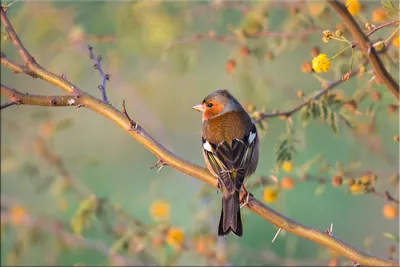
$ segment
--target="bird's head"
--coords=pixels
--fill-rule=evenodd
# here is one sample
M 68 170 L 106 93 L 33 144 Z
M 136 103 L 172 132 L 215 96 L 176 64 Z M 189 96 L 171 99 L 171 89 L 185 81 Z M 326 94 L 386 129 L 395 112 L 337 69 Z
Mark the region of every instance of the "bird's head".
M 230 91 L 223 89 L 225 90 L 217 90 L 213 92 L 206 97 L 204 99 L 201 103 L 192 107 L 192 108 L 201 112 L 203 116 L 203 120 L 207 120 L 221 115 L 228 112 L 234 111 L 238 111 L 243 109 L 239 102 L 228 92 Z

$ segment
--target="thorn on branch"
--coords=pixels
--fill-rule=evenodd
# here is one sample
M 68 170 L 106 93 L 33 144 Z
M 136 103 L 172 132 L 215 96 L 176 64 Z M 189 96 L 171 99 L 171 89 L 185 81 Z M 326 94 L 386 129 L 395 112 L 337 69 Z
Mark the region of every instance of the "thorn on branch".
M 134 122 L 133 121 L 130 117 L 128 113 L 127 112 L 125 104 L 125 100 L 122 100 L 122 112 L 129 121 L 130 123 L 130 127 L 129 131 L 136 131 L 138 127 L 138 124 Z
M 327 234 L 330 236 L 333 236 L 333 223 L 331 223 L 330 228 L 326 229 L 325 232 Z
M 282 229 L 283 228 L 279 228 L 274 237 L 272 240 L 272 243 L 274 243 L 274 242 L 278 236 Z
M 152 165 L 150 169 L 158 168 L 157 173 L 166 165 L 167 165 L 163 160 L 159 159 L 153 166 Z

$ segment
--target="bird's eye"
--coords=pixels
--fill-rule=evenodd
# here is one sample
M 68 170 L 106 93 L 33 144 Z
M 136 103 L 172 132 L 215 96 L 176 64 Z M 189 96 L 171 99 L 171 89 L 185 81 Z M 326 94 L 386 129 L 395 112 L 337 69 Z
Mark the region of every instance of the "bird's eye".
M 207 105 L 210 109 L 213 105 L 212 103 L 208 103 Z

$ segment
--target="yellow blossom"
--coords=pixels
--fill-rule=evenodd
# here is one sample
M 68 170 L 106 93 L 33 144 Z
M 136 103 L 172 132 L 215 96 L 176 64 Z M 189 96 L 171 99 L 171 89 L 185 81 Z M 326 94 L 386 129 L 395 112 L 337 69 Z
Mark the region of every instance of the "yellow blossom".
M 320 54 L 312 60 L 312 66 L 315 72 L 320 73 L 329 71 L 331 64 L 330 60 L 327 56 L 326 54 Z
M 357 15 L 361 9 L 361 5 L 359 1 L 357 0 L 346 0 L 346 5 L 349 12 L 349 13 L 353 16 Z
M 292 162 L 288 161 L 284 161 L 282 165 L 282 169 L 286 172 L 290 173 L 293 169 L 293 165 Z
M 185 239 L 185 235 L 183 231 L 179 228 L 175 227 L 171 227 L 170 229 L 169 227 L 166 237 L 166 243 L 173 247 L 173 248 L 177 250 L 181 250 Z
M 264 190 L 263 194 L 263 198 L 266 203 L 272 203 L 276 202 L 277 199 L 279 194 L 278 190 L 274 187 L 266 187 Z
M 350 191 L 354 194 L 360 194 L 364 193 L 364 187 L 365 189 L 364 185 L 356 183 L 350 186 Z
M 393 38 L 392 44 L 396 47 L 398 47 L 399 49 L 400 45 L 400 35 L 396 36 L 398 37 Z
M 168 220 L 170 217 L 170 206 L 167 202 L 161 201 L 156 201 L 151 205 L 150 210 L 150 214 L 153 218 L 154 220 L 159 221 L 164 220 Z

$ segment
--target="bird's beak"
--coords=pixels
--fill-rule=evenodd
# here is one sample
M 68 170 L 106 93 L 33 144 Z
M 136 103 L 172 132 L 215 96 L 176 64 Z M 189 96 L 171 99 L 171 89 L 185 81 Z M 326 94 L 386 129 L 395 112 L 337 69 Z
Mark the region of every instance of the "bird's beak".
M 202 112 L 206 111 L 205 110 L 204 106 L 202 104 L 198 104 L 194 106 L 193 105 L 192 109 Z

